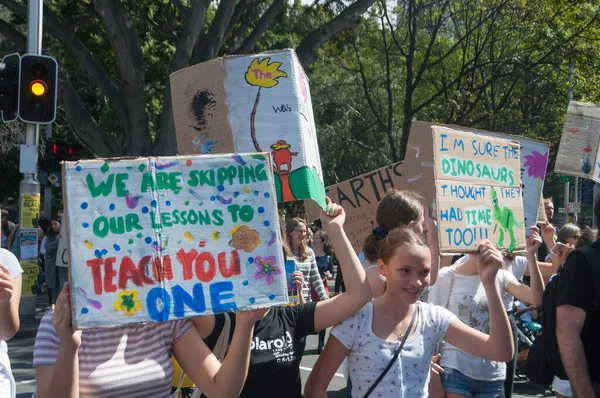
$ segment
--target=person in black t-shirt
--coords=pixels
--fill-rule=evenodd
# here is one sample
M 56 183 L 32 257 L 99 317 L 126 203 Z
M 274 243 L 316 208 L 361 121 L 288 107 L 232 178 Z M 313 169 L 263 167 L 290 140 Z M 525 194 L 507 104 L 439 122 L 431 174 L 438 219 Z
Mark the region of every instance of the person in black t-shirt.
M 371 291 L 364 271 L 343 229 L 345 214 L 340 206 L 330 203 L 327 212 L 321 212 L 321 221 L 330 238 L 344 273 L 344 279 L 347 291 L 331 299 L 319 302 L 289 306 L 272 307 L 262 319 L 256 322 L 251 347 L 251 355 L 248 375 L 240 398 L 269 398 L 274 397 L 301 398 L 300 359 L 299 354 L 303 338 L 341 322 L 355 313 L 371 299 Z M 215 331 L 215 316 L 192 318 L 201 336 L 207 336 Z
M 596 289 L 600 289 L 600 284 L 595 278 L 591 267 L 600 267 L 600 264 L 589 264 L 584 255 L 576 252 L 569 256 L 561 272 L 561 278 L 558 290 L 557 300 L 556 331 L 562 362 L 570 382 L 575 392 L 578 397 L 593 397 L 600 393 L 600 341 L 598 337 L 600 333 L 600 310 L 594 306 L 595 293 Z M 595 201 L 594 213 L 597 223 L 600 222 L 600 194 Z M 600 252 L 600 240 L 596 240 L 591 247 Z

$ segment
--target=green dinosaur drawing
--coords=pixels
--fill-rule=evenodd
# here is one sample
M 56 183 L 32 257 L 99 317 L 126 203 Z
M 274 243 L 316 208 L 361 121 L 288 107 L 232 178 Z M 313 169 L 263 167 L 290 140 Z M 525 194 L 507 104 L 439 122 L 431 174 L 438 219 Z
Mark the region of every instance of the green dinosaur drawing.
M 506 206 L 500 207 L 498 203 L 498 199 L 497 194 L 494 188 L 490 186 L 491 199 L 493 206 L 493 216 L 499 228 L 499 238 L 497 244 L 501 248 L 504 244 L 504 234 L 507 230 L 510 238 L 510 243 L 507 250 L 510 252 L 514 251 L 516 244 L 516 240 L 514 230 L 515 227 L 520 227 L 524 225 L 524 221 L 520 222 L 516 221 L 513 210 Z

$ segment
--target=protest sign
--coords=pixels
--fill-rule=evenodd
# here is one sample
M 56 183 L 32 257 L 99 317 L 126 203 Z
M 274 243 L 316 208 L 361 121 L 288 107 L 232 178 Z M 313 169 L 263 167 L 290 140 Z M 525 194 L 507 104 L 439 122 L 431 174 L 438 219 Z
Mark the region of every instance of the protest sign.
M 170 80 L 178 149 L 179 155 L 218 153 L 239 153 L 271 151 L 278 202 L 312 199 L 323 208 L 325 208 L 324 185 L 308 80 L 293 49 L 262 54 L 225 57 L 196 65 L 173 73 Z
M 342 204 L 347 214 L 347 219 L 344 228 L 356 252 L 360 254 L 365 239 L 375 226 L 375 211 L 384 192 L 391 188 L 411 190 L 421 194 L 427 201 L 431 210 L 436 210 L 433 162 L 433 139 L 431 131 L 433 123 L 416 121 L 412 124 L 406 156 L 404 160 L 326 188 L 327 195 L 335 202 Z M 464 128 L 459 126 L 445 126 L 461 131 L 518 141 L 521 146 L 521 180 L 526 226 L 536 225 L 540 200 L 541 200 L 548 159 L 549 143 L 505 134 Z M 309 202 L 305 202 L 307 213 L 310 220 L 318 218 L 319 209 Z
M 507 248 L 510 252 L 525 249 L 525 229 L 520 173 L 520 146 L 518 142 L 478 135 L 445 127 L 433 126 L 432 130 L 434 145 L 434 168 L 440 252 L 446 254 L 472 252 L 482 240 L 488 239 L 501 248 Z
M 344 227 L 347 236 L 356 252 L 360 254 L 365 239 L 375 227 L 375 212 L 378 204 L 387 190 L 391 188 L 401 188 L 405 180 L 401 174 L 402 162 L 398 162 L 393 164 L 326 188 L 327 195 L 333 201 L 343 207 L 346 214 L 346 219 Z M 308 218 L 312 220 L 319 218 L 319 207 L 309 202 L 305 202 Z
M 163 321 L 227 311 L 244 310 L 287 303 L 287 287 L 278 217 L 269 154 L 237 154 L 129 159 L 110 159 L 63 163 L 64 193 L 68 225 L 67 232 L 74 328 L 83 329 L 152 321 Z
M 556 173 L 594 179 L 595 181 L 600 182 L 600 169 L 599 165 L 600 159 L 599 142 L 600 144 L 600 107 L 595 105 L 571 101 L 569 105 L 565 121 L 555 164 L 554 171 Z

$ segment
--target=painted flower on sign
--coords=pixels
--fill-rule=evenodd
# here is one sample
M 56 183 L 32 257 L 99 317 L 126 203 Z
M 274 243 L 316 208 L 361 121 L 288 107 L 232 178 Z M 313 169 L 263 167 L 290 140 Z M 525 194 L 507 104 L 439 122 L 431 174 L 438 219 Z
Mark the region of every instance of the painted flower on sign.
M 273 284 L 275 276 L 281 274 L 282 270 L 276 264 L 276 257 L 273 255 L 264 257 L 256 256 L 254 262 L 257 268 L 255 275 L 255 279 L 265 279 L 266 283 L 269 285 Z
M 548 152 L 542 154 L 534 150 L 530 155 L 524 156 L 525 160 L 524 167 L 527 168 L 528 175 L 529 177 L 538 178 L 544 181 L 548 160 Z
M 244 225 L 242 226 L 237 226 L 231 230 L 231 235 L 232 239 L 229 241 L 229 246 L 239 250 L 242 250 L 250 254 L 256 247 L 262 243 L 260 238 L 260 234 L 255 230 L 248 226 Z
M 138 298 L 139 294 L 138 290 L 132 289 L 134 290 L 123 290 L 118 293 L 118 298 L 113 304 L 115 311 L 123 311 L 126 316 L 132 316 L 138 311 L 142 311 L 142 305 Z

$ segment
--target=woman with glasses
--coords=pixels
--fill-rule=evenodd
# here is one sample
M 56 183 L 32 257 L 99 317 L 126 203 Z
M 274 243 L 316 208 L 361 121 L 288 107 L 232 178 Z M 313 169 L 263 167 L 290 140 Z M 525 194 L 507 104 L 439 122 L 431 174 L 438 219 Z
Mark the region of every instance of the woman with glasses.
M 306 221 L 300 218 L 293 218 L 287 222 L 286 229 L 286 240 L 295 257 L 298 270 L 304 274 L 304 285 L 302 291 L 303 296 L 306 302 L 311 302 L 310 285 L 312 285 L 316 291 L 320 300 L 325 300 L 329 298 L 320 276 L 314 252 L 308 245 L 307 239 L 308 235 L 308 227 Z

